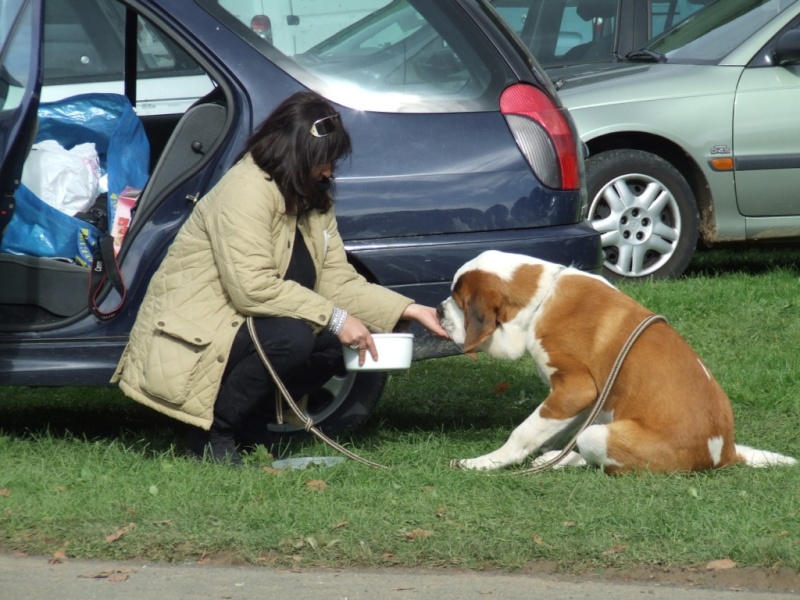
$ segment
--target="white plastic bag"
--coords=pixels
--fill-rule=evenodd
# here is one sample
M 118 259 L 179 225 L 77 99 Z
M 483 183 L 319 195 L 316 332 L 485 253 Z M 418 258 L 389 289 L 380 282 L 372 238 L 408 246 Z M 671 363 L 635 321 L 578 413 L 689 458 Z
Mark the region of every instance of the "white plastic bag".
M 55 140 L 44 140 L 34 145 L 24 165 L 21 181 L 40 199 L 51 206 L 71 216 L 89 209 L 97 198 L 100 173 L 99 157 L 94 143 L 78 144 L 68 151 Z

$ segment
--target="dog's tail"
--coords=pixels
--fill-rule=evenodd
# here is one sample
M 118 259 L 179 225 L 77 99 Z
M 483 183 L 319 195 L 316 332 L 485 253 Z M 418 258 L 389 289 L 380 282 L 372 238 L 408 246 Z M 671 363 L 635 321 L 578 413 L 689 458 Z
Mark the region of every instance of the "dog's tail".
M 797 459 L 770 451 L 755 449 L 744 445 L 736 444 L 735 446 L 738 457 L 747 465 L 753 467 L 791 466 L 797 464 Z

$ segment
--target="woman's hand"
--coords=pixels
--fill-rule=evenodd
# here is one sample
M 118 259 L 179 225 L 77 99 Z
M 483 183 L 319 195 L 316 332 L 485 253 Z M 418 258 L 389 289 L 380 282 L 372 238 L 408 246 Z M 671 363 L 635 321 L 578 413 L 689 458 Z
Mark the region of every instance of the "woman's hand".
M 401 318 L 406 319 L 412 319 L 417 321 L 428 330 L 440 337 L 449 338 L 448 333 L 442 328 L 435 308 L 418 304 L 411 304 L 404 311 Z
M 348 314 L 344 324 L 338 336 L 341 343 L 359 352 L 359 366 L 363 366 L 365 362 L 367 349 L 369 351 L 374 361 L 378 361 L 378 352 L 371 334 L 365 325 L 358 319 Z
M 359 366 L 363 366 L 366 358 L 366 353 L 368 350 L 374 360 L 378 361 L 378 352 L 371 334 L 365 325 L 358 319 L 349 314 L 338 336 L 341 343 L 359 351 Z M 412 319 L 417 321 L 423 326 L 437 336 L 444 338 L 449 338 L 448 334 L 441 326 L 435 308 L 418 304 L 410 304 L 401 315 L 401 319 Z

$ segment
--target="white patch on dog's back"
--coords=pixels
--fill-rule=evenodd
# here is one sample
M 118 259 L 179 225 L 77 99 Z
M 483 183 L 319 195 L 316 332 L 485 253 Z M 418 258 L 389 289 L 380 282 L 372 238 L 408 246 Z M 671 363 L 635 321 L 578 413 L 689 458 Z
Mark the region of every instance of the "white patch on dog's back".
M 721 461 L 721 456 L 724 443 L 724 440 L 722 436 L 717 436 L 708 439 L 708 447 L 711 458 L 714 465 L 715 466 L 719 465 Z

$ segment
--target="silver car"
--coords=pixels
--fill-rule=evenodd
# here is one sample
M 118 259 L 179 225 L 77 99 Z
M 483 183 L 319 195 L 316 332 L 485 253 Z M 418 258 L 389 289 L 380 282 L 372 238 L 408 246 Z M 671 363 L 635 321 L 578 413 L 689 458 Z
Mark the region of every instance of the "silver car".
M 586 165 L 590 220 L 602 235 L 606 275 L 613 279 L 677 277 L 688 265 L 699 241 L 710 244 L 733 241 L 777 240 L 800 237 L 800 2 L 796 0 L 716 0 L 617 65 L 560 82 L 559 96 L 569 109 L 590 152 Z

